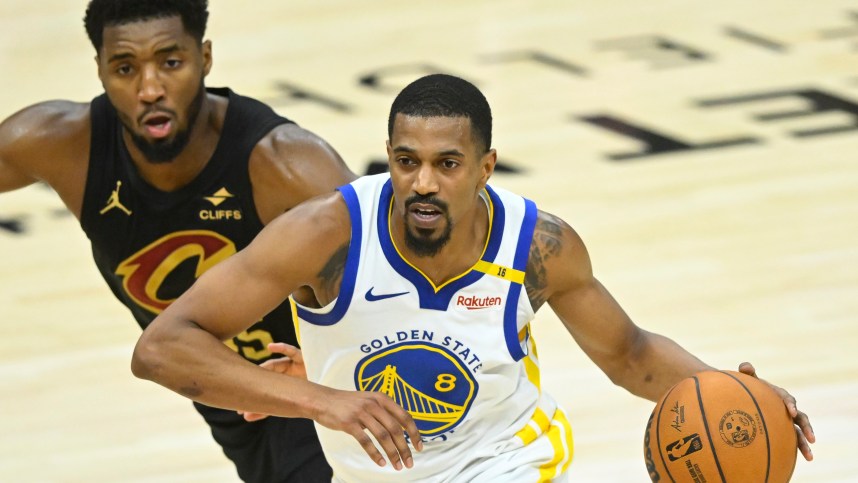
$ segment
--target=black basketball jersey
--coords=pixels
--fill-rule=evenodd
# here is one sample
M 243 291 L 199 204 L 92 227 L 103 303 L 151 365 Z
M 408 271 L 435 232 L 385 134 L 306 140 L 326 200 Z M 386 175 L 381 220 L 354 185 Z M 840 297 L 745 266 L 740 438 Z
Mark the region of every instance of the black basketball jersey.
M 188 289 L 203 272 L 245 247 L 263 227 L 254 204 L 248 169 L 248 159 L 257 142 L 275 127 L 291 121 L 278 115 L 269 107 L 255 100 L 235 94 L 228 89 L 208 89 L 210 93 L 226 97 L 229 101 L 219 142 L 209 162 L 191 183 L 174 192 L 163 192 L 146 183 L 139 175 L 122 138 L 123 127 L 106 95 L 97 96 L 91 103 L 92 130 L 90 159 L 80 224 L 90 240 L 96 265 L 117 298 L 130 309 L 139 325 L 144 328 L 171 302 Z M 285 303 L 228 344 L 246 359 L 259 363 L 270 357 L 266 344 L 273 341 L 296 344 L 289 306 Z
M 229 98 L 219 143 L 208 163 L 193 181 L 175 192 L 163 192 L 146 183 L 139 175 L 122 138 L 123 127 L 105 94 L 97 97 L 91 103 L 92 134 L 89 166 L 81 215 L 81 225 L 90 240 L 96 265 L 117 298 L 130 309 L 139 325 L 144 328 L 170 303 L 187 290 L 203 272 L 247 246 L 263 227 L 254 204 L 248 169 L 250 154 L 260 139 L 277 126 L 292 122 L 256 100 L 237 95 L 228 89 L 208 89 L 209 93 Z M 324 460 L 312 422 L 298 418 L 271 418 L 248 424 L 235 412 L 194 403 L 210 427 L 215 439 L 234 463 L 241 478 L 249 482 L 285 481 L 296 476 L 304 481 L 330 481 L 331 470 Z M 226 344 L 248 360 L 258 364 L 272 357 L 266 346 L 270 341 L 297 344 L 288 300 Z

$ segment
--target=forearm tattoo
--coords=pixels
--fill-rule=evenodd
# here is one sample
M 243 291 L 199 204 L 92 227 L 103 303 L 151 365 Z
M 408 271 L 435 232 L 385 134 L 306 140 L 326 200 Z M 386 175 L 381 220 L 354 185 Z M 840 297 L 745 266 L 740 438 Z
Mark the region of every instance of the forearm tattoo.
M 335 252 L 317 275 L 320 281 L 320 286 L 323 291 L 327 300 L 332 300 L 337 292 L 343 275 L 349 248 L 349 243 L 346 243 Z
M 546 262 L 549 258 L 558 256 L 562 249 L 562 228 L 563 222 L 555 216 L 542 212 L 535 225 L 525 276 L 525 287 L 533 309 L 535 313 L 543 305 L 547 298 L 547 277 Z

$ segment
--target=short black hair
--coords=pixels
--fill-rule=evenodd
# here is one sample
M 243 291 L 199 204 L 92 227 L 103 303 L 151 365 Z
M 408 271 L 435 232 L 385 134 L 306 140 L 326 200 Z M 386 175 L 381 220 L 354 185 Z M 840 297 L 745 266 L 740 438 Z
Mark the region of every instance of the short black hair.
M 103 42 L 103 32 L 105 27 L 125 24 L 138 21 L 180 16 L 185 30 L 201 43 L 205 33 L 208 16 L 208 0 L 91 0 L 87 7 L 84 22 L 87 33 L 97 52 L 101 49 Z
M 479 89 L 471 83 L 458 77 L 446 74 L 431 74 L 423 77 L 406 86 L 393 101 L 388 122 L 388 137 L 392 137 L 393 125 L 397 114 L 421 117 L 464 117 L 470 119 L 472 132 L 476 142 L 482 147 L 484 152 L 491 148 L 492 122 L 491 109 L 486 99 Z

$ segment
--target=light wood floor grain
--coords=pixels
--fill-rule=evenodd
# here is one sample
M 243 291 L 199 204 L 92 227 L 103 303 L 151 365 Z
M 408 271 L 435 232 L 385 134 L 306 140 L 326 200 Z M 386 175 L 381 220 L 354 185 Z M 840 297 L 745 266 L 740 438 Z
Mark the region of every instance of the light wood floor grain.
M 639 325 L 668 335 L 714 366 L 734 370 L 744 359 L 754 362 L 762 376 L 789 389 L 812 419 L 819 439 L 814 463 L 798 462 L 794 482 L 846 482 L 858 479 L 855 437 L 858 432 L 858 147 L 856 131 L 796 136 L 795 131 L 856 126 L 858 97 L 858 7 L 848 0 L 782 0 L 542 2 L 441 0 L 436 2 L 265 0 L 250 2 L 212 0 L 208 37 L 214 41 L 214 68 L 207 85 L 228 85 L 242 93 L 266 99 L 281 112 L 330 140 L 358 173 L 384 155 L 387 109 L 398 88 L 424 72 L 440 70 L 464 76 L 481 86 L 495 110 L 495 144 L 503 163 L 521 172 L 495 175 L 493 183 L 521 192 L 574 226 L 588 245 L 596 273 Z M 130 375 L 129 360 L 139 329 L 96 274 L 85 238 L 50 190 L 35 186 L 0 197 L 0 291 L 0 481 L 57 482 L 237 482 L 231 467 L 186 399 Z M 543 362 L 544 385 L 570 410 L 577 444 L 570 480 L 584 482 L 647 481 L 641 450 L 644 425 L 653 405 L 616 389 L 581 353 L 548 310 L 538 313 L 535 332 Z M 82 27 L 84 0 L 0 1 L 0 119 L 33 102 L 58 98 L 86 101 L 100 92 L 93 56 Z M 629 124 L 674 140 L 674 145 L 699 148 L 617 161 L 612 156 L 643 151 L 644 144 L 630 136 Z M 818 99 L 844 101 L 824 113 L 789 117 L 777 113 L 809 111 Z M 626 124 L 626 135 L 596 125 L 595 118 Z M 743 138 L 755 141 L 705 150 L 706 143 Z M 319 102 L 288 97 L 291 88 L 305 90 Z

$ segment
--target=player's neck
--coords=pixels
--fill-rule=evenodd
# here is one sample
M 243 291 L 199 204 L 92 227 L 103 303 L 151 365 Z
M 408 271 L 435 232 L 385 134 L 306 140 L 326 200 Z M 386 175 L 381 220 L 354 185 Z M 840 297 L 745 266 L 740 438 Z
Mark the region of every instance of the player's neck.
M 473 267 L 483 253 L 489 229 L 489 221 L 488 208 L 482 200 L 478 200 L 473 209 L 454 224 L 450 236 L 450 240 L 433 256 L 418 256 L 404 244 L 404 225 L 400 224 L 395 230 L 398 235 L 396 242 L 400 251 L 407 260 L 421 271 L 437 286 L 459 276 Z
M 145 156 L 131 141 L 126 131 L 123 136 L 127 148 L 132 160 L 140 175 L 148 184 L 162 191 L 169 192 L 176 191 L 189 183 L 198 176 L 213 155 L 219 141 L 228 100 L 206 95 L 194 124 L 190 129 L 189 140 L 186 146 L 177 157 L 166 163 L 153 163 L 146 160 Z

